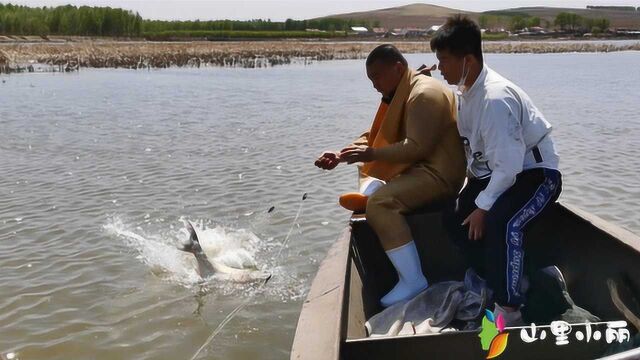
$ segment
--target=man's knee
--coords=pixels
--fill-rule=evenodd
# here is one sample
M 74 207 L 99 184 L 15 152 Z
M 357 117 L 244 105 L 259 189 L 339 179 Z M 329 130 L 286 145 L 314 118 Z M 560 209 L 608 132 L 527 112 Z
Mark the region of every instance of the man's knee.
M 369 197 L 367 202 L 366 211 L 366 215 L 367 219 L 374 219 L 380 216 L 384 216 L 384 214 L 393 208 L 393 204 L 394 200 L 393 197 L 380 191 L 378 191 Z

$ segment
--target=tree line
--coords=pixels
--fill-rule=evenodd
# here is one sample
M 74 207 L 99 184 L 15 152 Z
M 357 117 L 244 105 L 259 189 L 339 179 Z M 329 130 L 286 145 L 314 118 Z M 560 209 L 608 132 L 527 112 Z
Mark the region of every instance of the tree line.
M 330 18 L 307 20 L 298 20 L 288 19 L 282 23 L 259 19 L 247 21 L 229 20 L 199 21 L 175 21 L 145 20 L 137 13 L 117 8 L 84 6 L 78 7 L 70 5 L 54 7 L 31 7 L 0 3 L 0 34 L 9 35 L 65 35 L 88 36 L 109 36 L 113 37 L 124 36 L 138 37 L 143 36 L 152 38 L 164 34 L 203 34 L 207 32 L 217 33 L 244 32 L 248 34 L 263 31 L 270 32 L 269 37 L 277 37 L 279 32 L 286 36 L 297 32 L 298 36 L 305 36 L 299 33 L 312 28 L 332 33 L 346 33 L 354 26 L 361 26 L 369 29 L 380 26 L 379 21 Z M 525 13 L 496 11 L 485 13 L 479 17 L 479 23 L 482 28 L 491 29 L 504 28 L 513 31 L 539 26 L 549 27 L 553 25 L 564 31 L 596 33 L 606 31 L 611 24 L 607 18 L 586 18 L 573 13 L 562 12 L 557 15 L 553 23 Z
M 296 20 L 288 19 L 283 22 L 275 22 L 259 19 L 247 21 L 227 20 L 203 21 L 173 21 L 145 20 L 137 13 L 117 8 L 84 6 L 78 7 L 70 5 L 54 7 L 31 7 L 0 3 L 0 34 L 9 35 L 66 35 L 89 36 L 142 36 L 168 32 L 237 31 L 252 32 L 260 31 L 281 32 L 304 31 L 308 29 L 316 29 L 330 32 L 347 31 L 353 26 L 362 26 L 366 27 L 379 26 L 379 22 L 370 22 L 366 20 L 360 20 L 329 18 L 313 20 Z
M 547 28 L 554 26 L 563 31 L 578 32 L 590 32 L 597 33 L 607 31 L 610 26 L 610 20 L 606 18 L 589 18 L 568 12 L 562 12 L 557 15 L 552 22 L 546 20 L 542 20 L 536 16 L 531 16 L 525 13 L 514 13 L 497 11 L 481 15 L 479 18 L 479 26 L 485 29 L 498 29 L 502 28 L 512 31 L 520 31 L 526 28 L 537 27 L 541 26 Z
M 369 28 L 379 26 L 379 22 L 375 21 L 332 18 L 325 18 L 314 20 L 298 20 L 288 19 L 283 22 L 275 22 L 259 19 L 247 21 L 227 20 L 201 21 L 197 20 L 193 21 L 173 21 L 145 20 L 143 25 L 144 31 L 152 33 L 170 31 L 304 31 L 308 29 L 316 29 L 330 32 L 339 31 L 349 31 L 352 26 L 361 26 Z
M 587 9 L 600 10 L 604 10 L 625 11 L 639 11 L 640 13 L 640 7 L 636 8 L 632 6 L 595 6 L 587 5 Z
M 9 4 L 5 5 L 0 3 L 0 34 L 13 35 L 70 35 L 93 36 L 135 36 L 140 35 L 142 31 L 143 21 L 139 14 L 121 9 L 105 7 L 94 7 L 84 6 L 78 7 L 69 5 L 65 6 L 34 8 Z
M 555 19 L 554 24 L 564 31 L 581 32 L 587 32 L 598 33 L 609 30 L 610 20 L 606 18 L 588 18 L 580 16 L 574 13 L 562 12 L 557 15 Z

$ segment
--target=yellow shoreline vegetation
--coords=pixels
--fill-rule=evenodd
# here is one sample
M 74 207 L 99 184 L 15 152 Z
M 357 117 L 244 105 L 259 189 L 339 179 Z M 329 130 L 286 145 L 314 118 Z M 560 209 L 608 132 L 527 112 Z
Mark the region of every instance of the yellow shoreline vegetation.
M 19 43 L 0 44 L 0 73 L 20 71 L 33 71 L 33 63 L 50 67 L 49 71 L 69 71 L 81 68 L 127 68 L 131 69 L 214 66 L 252 68 L 289 64 L 293 62 L 309 63 L 314 61 L 365 58 L 368 54 L 380 42 L 349 42 L 303 41 L 283 41 L 189 42 L 124 42 L 92 41 L 54 43 L 35 43 L 31 44 Z M 576 52 L 603 52 L 640 50 L 640 43 L 623 44 L 573 41 L 569 42 L 486 42 L 483 50 L 488 53 L 553 53 Z M 428 42 L 396 42 L 395 44 L 403 53 L 430 53 Z

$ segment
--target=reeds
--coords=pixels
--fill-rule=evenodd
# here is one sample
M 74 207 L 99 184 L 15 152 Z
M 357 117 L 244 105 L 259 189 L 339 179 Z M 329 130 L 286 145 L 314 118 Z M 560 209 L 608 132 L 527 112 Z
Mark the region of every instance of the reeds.
M 573 41 L 561 42 L 542 42 L 497 42 L 493 43 L 489 42 L 484 44 L 484 51 L 488 53 L 561 53 L 584 52 L 610 52 L 621 51 L 640 50 L 640 43 L 621 45 L 613 43 L 600 43 Z
M 364 59 L 372 49 L 381 43 L 373 42 L 353 42 L 297 41 L 291 41 L 181 42 L 137 42 L 89 41 L 58 43 L 14 44 L 0 44 L 0 72 L 29 71 L 34 64 L 42 65 L 38 69 L 50 69 L 50 71 L 73 71 L 81 68 L 120 68 L 137 69 L 214 66 L 249 68 L 256 68 L 295 63 L 305 64 L 316 61 L 342 59 Z M 628 50 L 640 50 L 640 43 L 632 45 L 618 45 L 610 43 L 550 42 L 488 42 L 483 46 L 486 53 L 547 53 L 570 52 L 604 52 Z M 428 42 L 398 42 L 394 44 L 404 53 L 430 53 Z

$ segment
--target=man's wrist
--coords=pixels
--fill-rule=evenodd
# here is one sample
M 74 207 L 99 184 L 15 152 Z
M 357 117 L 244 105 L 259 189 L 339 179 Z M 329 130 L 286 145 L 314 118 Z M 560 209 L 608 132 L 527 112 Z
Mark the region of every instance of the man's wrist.
M 478 209 L 481 209 L 487 212 L 490 210 L 493 204 L 493 201 L 486 195 L 485 191 L 483 191 L 476 197 L 475 201 L 474 201 Z
M 377 149 L 373 148 L 374 147 L 369 147 L 370 151 L 370 153 L 371 161 L 372 161 L 376 160 L 377 154 Z

